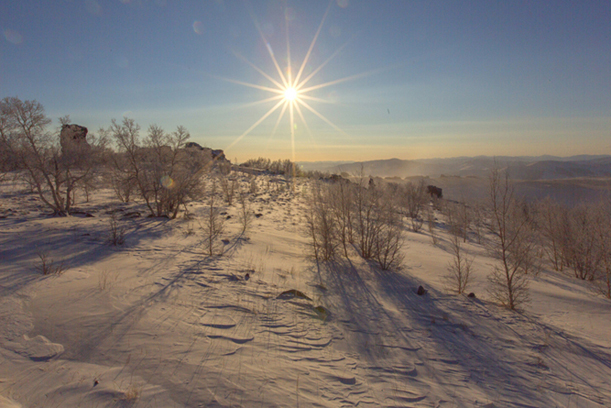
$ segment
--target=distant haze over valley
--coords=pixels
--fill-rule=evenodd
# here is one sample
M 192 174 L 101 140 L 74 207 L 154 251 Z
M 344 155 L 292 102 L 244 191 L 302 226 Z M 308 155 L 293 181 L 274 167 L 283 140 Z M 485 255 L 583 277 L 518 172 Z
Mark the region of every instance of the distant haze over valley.
M 511 179 L 526 180 L 549 180 L 580 177 L 611 177 L 611 155 L 582 155 L 563 157 L 545 155 L 543 156 L 519 156 L 515 157 L 505 156 L 486 156 L 403 160 L 395 158 L 391 159 L 354 162 L 343 161 L 299 162 L 304 170 L 315 170 L 337 174 L 344 172 L 351 174 L 360 172 L 362 167 L 365 175 L 375 177 L 405 177 L 424 176 L 437 177 L 441 176 L 486 177 L 496 162 L 501 168 L 508 168 Z
M 299 163 L 306 170 L 315 170 L 337 174 L 350 175 L 360 174 L 362 168 L 365 176 L 385 179 L 391 182 L 401 182 L 416 181 L 425 177 L 426 183 L 442 187 L 446 198 L 461 201 L 467 197 L 471 199 L 482 199 L 486 193 L 488 174 L 495 164 L 509 171 L 509 176 L 515 183 L 517 193 L 528 200 L 542 199 L 548 196 L 569 205 L 574 205 L 583 200 L 596 200 L 609 195 L 611 183 L 611 155 L 580 155 L 567 157 L 545 156 L 520 156 L 516 157 L 502 156 L 486 156 L 406 160 L 394 159 L 357 162 L 313 162 Z

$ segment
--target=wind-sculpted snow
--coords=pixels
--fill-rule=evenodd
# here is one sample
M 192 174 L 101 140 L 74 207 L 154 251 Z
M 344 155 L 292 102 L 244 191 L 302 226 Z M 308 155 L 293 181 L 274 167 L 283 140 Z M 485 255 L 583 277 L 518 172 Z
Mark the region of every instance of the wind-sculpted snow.
M 127 231 L 125 244 L 119 248 L 105 244 L 111 199 L 101 194 L 84 208 L 95 217 L 42 218 L 37 203 L 12 194 L 1 203 L 28 213 L 11 212 L 0 224 L 0 406 L 284 407 L 611 407 L 611 344 L 605 334 L 611 327 L 611 311 L 607 300 L 594 297 L 580 281 L 544 271 L 532 281 L 532 302 L 522 314 L 510 312 L 488 301 L 486 276 L 492 262 L 482 247 L 470 242 L 465 248 L 477 257 L 474 263 L 473 299 L 446 293 L 441 280 L 451 256 L 445 249 L 448 234 L 440 229 L 439 245 L 433 246 L 427 232 L 407 233 L 405 268 L 397 271 L 382 271 L 351 253 L 350 258 L 317 265 L 310 255 L 304 220 L 306 187 L 301 180 L 294 190 L 265 190 L 266 176 L 260 176 L 260 191 L 252 199 L 254 211 L 263 214 L 245 235 L 240 235 L 236 206 L 223 208 L 232 218 L 228 219 L 222 256 L 205 256 L 205 236 L 196 221 L 206 212 L 205 203 L 196 203 L 188 209 L 193 219 L 121 219 Z M 68 266 L 60 276 L 42 277 L 32 268 L 41 249 Z M 125 211 L 138 211 L 140 204 L 128 204 Z M 428 290 L 423 297 L 415 293 L 421 284 Z

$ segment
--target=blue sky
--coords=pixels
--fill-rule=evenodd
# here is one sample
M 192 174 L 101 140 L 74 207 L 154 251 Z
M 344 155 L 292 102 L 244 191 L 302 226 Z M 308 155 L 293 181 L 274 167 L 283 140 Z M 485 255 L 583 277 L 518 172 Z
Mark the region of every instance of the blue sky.
M 240 161 L 259 156 L 305 160 L 362 160 L 392 158 L 408 159 L 470 155 L 611 154 L 611 1 L 485 1 L 332 0 L 282 1 L 196 0 L 72 0 L 38 1 L 23 0 L 0 2 L 0 97 L 11 96 L 41 101 L 56 126 L 58 117 L 69 114 L 73 122 L 89 127 L 91 133 L 124 115 L 135 119 L 145 131 L 154 122 L 169 131 L 183 124 L 197 143 L 226 150 L 227 157 Z M 301 105 L 304 122 L 295 109 L 292 127 L 288 108 L 276 128 L 281 107 L 248 133 L 244 133 L 278 102 L 252 104 L 275 94 L 234 82 L 238 81 L 266 87 L 277 87 L 244 60 L 281 82 L 268 50 L 272 51 L 282 71 L 287 72 L 287 22 L 294 79 L 325 15 L 323 24 L 301 79 L 328 61 L 304 87 L 329 84 L 306 94 L 318 100 L 302 99 L 325 120 Z

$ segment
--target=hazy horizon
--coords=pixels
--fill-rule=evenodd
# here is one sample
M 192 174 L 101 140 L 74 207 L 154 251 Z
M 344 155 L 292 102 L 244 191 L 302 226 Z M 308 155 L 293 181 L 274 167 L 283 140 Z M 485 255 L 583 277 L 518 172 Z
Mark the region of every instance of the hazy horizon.
M 252 157 L 289 158 L 299 161 L 359 161 L 398 158 L 404 160 L 469 156 L 515 156 L 611 154 L 611 25 L 611 3 L 590 1 L 534 2 L 372 2 L 352 0 L 315 1 L 193 2 L 73 0 L 45 3 L 28 0 L 0 4 L 0 97 L 14 96 L 41 101 L 55 128 L 63 114 L 94 132 L 125 116 L 135 119 L 145 131 L 154 122 L 170 131 L 182 124 L 190 131 L 193 142 L 224 150 L 228 158 L 242 162 Z M 301 85 L 294 101 L 283 90 Z

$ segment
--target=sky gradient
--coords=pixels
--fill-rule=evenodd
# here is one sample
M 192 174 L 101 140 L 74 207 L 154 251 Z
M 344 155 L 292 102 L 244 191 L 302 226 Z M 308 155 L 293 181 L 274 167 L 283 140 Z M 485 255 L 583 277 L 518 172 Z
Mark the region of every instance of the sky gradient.
M 224 149 L 228 158 L 243 161 L 251 157 L 292 158 L 301 161 L 399 159 L 486 155 L 538 155 L 611 154 L 611 1 L 417 1 L 319 0 L 298 1 L 180 0 L 72 0 L 42 1 L 22 0 L 0 2 L 0 97 L 13 96 L 41 101 L 56 127 L 60 116 L 69 114 L 72 122 L 88 127 L 91 133 L 125 116 L 135 119 L 144 131 L 155 122 L 169 131 L 182 124 L 190 131 L 193 141 L 210 147 Z M 288 109 L 277 126 L 280 108 L 245 135 L 278 101 L 254 104 L 275 94 L 240 83 L 276 88 L 255 66 L 278 82 L 282 82 L 269 53 L 271 50 L 284 74 L 288 65 L 287 25 L 293 78 L 297 73 L 320 26 L 321 30 L 300 78 L 316 72 L 304 87 L 329 84 L 307 94 L 317 99 L 303 100 L 324 119 L 302 106 L 302 118 L 295 111 L 292 133 Z

